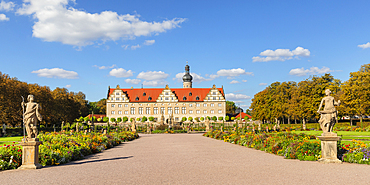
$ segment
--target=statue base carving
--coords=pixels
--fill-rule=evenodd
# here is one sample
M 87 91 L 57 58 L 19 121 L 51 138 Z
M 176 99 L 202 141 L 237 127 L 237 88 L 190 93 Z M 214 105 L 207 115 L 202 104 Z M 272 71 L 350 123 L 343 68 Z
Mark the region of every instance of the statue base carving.
M 318 137 L 321 141 L 321 152 L 322 158 L 318 160 L 321 163 L 342 163 L 342 161 L 337 158 L 337 141 L 341 138 L 337 136 L 337 134 L 330 132 L 326 132 L 328 133 L 323 133 L 322 136 L 318 136 Z
M 22 165 L 17 169 L 38 169 L 42 168 L 42 165 L 39 164 L 39 145 L 42 144 L 42 141 L 38 141 L 38 139 L 28 139 L 28 141 L 24 141 L 19 144 L 23 147 L 22 152 Z

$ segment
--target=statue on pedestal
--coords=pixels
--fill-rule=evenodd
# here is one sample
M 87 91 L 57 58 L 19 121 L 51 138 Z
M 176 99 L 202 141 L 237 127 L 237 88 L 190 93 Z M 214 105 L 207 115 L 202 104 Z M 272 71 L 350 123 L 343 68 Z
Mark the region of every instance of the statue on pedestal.
M 32 95 L 28 95 L 28 103 L 26 103 L 22 102 L 22 107 L 26 106 L 26 110 L 24 114 L 24 122 L 27 134 L 27 140 L 34 140 L 36 139 L 38 134 L 37 125 L 37 120 L 42 121 L 42 117 L 40 113 L 39 114 L 39 110 L 41 110 L 41 106 L 38 104 L 33 102 L 34 98 L 34 96 Z
M 333 128 L 335 124 L 338 120 L 337 119 L 337 111 L 335 108 L 335 106 L 339 106 L 340 105 L 340 101 L 339 99 L 337 103 L 334 99 L 334 97 L 330 96 L 331 92 L 328 88 L 327 90 L 326 88 L 325 93 L 327 96 L 323 98 L 320 104 L 319 108 L 317 112 L 322 115 L 321 116 L 319 122 L 320 126 L 323 131 L 324 134 L 328 133 L 333 131 Z M 325 102 L 325 106 L 323 111 L 320 110 L 324 102 Z

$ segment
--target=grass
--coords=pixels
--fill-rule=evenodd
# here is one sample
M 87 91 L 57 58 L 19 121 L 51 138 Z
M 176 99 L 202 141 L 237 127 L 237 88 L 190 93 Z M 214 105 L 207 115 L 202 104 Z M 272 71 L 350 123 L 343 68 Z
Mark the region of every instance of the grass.
M 342 140 L 341 142 L 344 144 L 352 144 L 352 139 L 359 140 L 365 143 L 366 144 L 370 144 L 370 137 L 370 132 L 363 132 L 345 131 L 333 131 L 339 136 L 341 136 Z M 309 134 L 317 136 L 320 136 L 322 133 L 322 131 L 292 131 L 292 133 L 302 133 Z M 369 136 L 369 137 L 362 137 L 364 136 Z
M 13 144 L 14 141 L 16 145 L 17 144 L 22 140 L 23 136 L 17 136 L 15 137 L 0 137 L 0 146 L 3 146 L 5 143 L 5 145 L 9 145 Z

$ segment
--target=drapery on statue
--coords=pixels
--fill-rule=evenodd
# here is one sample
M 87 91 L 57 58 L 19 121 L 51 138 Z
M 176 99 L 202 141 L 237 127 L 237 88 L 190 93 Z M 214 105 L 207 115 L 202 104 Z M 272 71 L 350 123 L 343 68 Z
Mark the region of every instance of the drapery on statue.
M 337 121 L 337 111 L 335 108 L 335 106 L 339 106 L 340 105 L 340 101 L 339 99 L 337 103 L 334 99 L 334 97 L 330 96 L 331 92 L 328 88 L 327 90 L 326 88 L 325 93 L 327 96 L 323 98 L 320 104 L 319 108 L 317 112 L 322 115 L 321 116 L 319 122 L 320 126 L 324 133 L 332 132 L 334 126 Z M 323 102 L 325 102 L 325 106 L 323 111 L 320 111 L 321 108 L 323 104 Z
M 42 121 L 42 117 L 40 113 L 39 114 L 39 110 L 41 110 L 41 106 L 38 104 L 33 102 L 34 98 L 34 96 L 32 95 L 28 95 L 28 103 L 26 103 L 22 102 L 22 107 L 26 106 L 26 110 L 24 114 L 24 120 L 23 120 L 25 125 L 27 134 L 27 138 L 28 140 L 37 138 L 38 132 L 36 125 L 37 127 L 37 120 Z

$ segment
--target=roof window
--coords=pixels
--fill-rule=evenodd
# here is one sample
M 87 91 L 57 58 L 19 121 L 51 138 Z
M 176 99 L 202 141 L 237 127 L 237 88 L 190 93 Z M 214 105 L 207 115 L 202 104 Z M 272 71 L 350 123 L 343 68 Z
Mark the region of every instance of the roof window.
M 183 99 L 184 100 L 188 99 L 184 96 Z
M 144 91 L 143 96 L 146 96 L 146 93 Z
M 149 96 L 148 101 L 149 99 L 149 101 L 153 99 Z
M 199 97 L 197 95 L 196 100 L 199 100 Z
M 139 96 L 138 98 L 137 96 L 135 100 L 138 101 L 139 100 Z
M 192 93 L 190 91 L 189 96 L 192 96 Z

